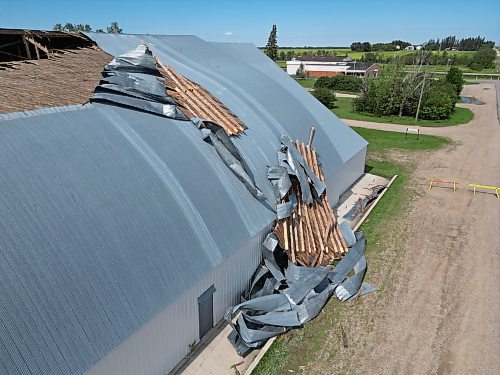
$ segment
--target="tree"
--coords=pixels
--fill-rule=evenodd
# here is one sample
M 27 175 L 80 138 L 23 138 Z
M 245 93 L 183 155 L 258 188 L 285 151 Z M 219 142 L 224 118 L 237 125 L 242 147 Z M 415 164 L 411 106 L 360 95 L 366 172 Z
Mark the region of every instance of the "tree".
M 83 31 L 88 32 L 93 30 L 89 24 L 74 24 L 67 22 L 63 27 L 61 23 L 54 24 L 53 30 L 57 31 L 70 32 Z
M 97 33 L 104 33 L 104 30 L 101 28 L 97 29 L 94 31 Z
M 329 89 L 325 88 L 315 88 L 313 92 L 314 97 L 318 100 L 326 107 L 330 109 L 334 107 L 335 103 L 336 97 L 333 91 Z
M 274 24 L 270 33 L 266 47 L 265 54 L 274 61 L 276 61 L 278 57 L 277 47 L 278 49 L 277 40 L 277 28 L 275 24 Z
M 371 50 L 371 44 L 368 42 L 363 42 L 361 46 L 362 53 L 363 52 L 370 52 Z
M 350 47 L 351 51 L 361 51 L 362 47 L 362 46 L 361 42 L 353 42 Z
M 296 72 L 296 77 L 299 78 L 305 78 L 305 70 L 304 65 L 301 61 L 301 63 L 299 67 Z
M 118 24 L 119 23 L 115 21 L 114 23 L 113 21 L 109 27 L 107 27 L 107 32 L 110 33 L 114 33 L 121 34 L 123 31 L 124 30 L 120 28 Z
M 446 76 L 445 80 L 453 86 L 456 92 L 457 96 L 459 95 L 462 90 L 464 82 L 462 71 L 457 67 L 456 66 L 452 66 L 449 70 Z
M 496 55 L 496 53 L 494 49 L 487 45 L 483 45 L 474 55 L 470 64 L 469 65 L 470 69 L 479 70 L 491 68 L 494 66 L 494 62 Z
M 79 24 L 75 26 L 75 30 L 79 31 L 83 31 L 88 32 L 92 31 L 92 29 L 90 25 L 86 24 Z
M 66 23 L 63 28 L 63 31 L 69 32 L 73 32 L 76 31 L 76 26 L 71 23 Z
M 441 91 L 435 90 L 431 90 L 426 97 L 423 103 L 420 112 L 420 118 L 424 119 L 435 120 L 446 119 L 450 117 L 452 113 L 454 107 L 454 103 L 446 93 Z

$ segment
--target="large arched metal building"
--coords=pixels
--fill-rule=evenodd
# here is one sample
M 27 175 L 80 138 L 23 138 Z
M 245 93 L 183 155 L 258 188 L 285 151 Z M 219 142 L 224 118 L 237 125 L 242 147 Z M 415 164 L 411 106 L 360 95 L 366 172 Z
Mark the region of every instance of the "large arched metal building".
M 0 116 L 0 374 L 163 374 L 169 372 L 189 352 L 189 346 L 220 320 L 228 306 L 238 302 L 261 258 L 261 245 L 277 215 L 267 205 L 255 198 L 222 161 L 212 146 L 203 141 L 200 131 L 191 123 L 119 106 L 98 102 L 84 105 L 62 107 Z M 276 164 L 276 154 L 282 133 L 294 139 L 307 140 L 311 126 L 316 128 L 315 147 L 321 159 L 331 203 L 363 174 L 367 143 L 301 87 L 255 47 L 248 44 L 210 43 L 193 36 L 168 36 L 87 34 L 106 52 L 116 57 L 145 43 L 160 61 L 206 89 L 235 114 L 248 128 L 232 139 L 254 177 L 256 186 L 267 196 L 274 196 L 266 175 L 267 166 Z

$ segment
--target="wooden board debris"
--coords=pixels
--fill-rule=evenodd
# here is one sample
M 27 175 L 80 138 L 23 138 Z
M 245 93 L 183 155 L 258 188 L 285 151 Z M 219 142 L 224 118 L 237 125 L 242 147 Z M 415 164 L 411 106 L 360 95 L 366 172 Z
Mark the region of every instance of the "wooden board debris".
M 181 105 L 180 109 L 188 118 L 202 118 L 216 123 L 225 129 L 228 135 L 233 136 L 242 133 L 246 128 L 245 124 L 221 102 L 208 91 L 198 84 L 188 79 L 177 72 L 171 67 L 163 65 L 156 59 L 158 68 L 163 77 L 165 78 L 167 87 L 167 93 L 171 96 Z
M 292 187 L 289 194 L 284 197 L 280 203 L 288 202 L 290 194 L 295 193 L 297 200 L 297 206 L 289 218 L 278 220 L 274 230 L 278 238 L 280 245 L 286 252 L 289 258 L 293 263 L 311 267 L 330 264 L 333 260 L 338 259 L 347 252 L 348 248 L 342 236 L 325 190 L 318 199 L 314 199 L 313 203 L 309 205 L 302 202 L 300 186 L 298 180 L 292 180 Z M 324 181 L 324 176 L 315 151 L 309 144 L 304 144 L 297 141 L 295 146 L 311 169 L 321 181 Z

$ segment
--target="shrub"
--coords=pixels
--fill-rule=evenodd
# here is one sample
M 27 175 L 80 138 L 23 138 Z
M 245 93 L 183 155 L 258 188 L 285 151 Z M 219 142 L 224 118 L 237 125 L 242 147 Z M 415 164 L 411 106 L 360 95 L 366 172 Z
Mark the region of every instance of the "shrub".
M 459 92 L 456 86 L 451 83 L 446 79 L 438 79 L 440 80 L 433 81 L 431 84 L 431 91 L 437 91 L 445 93 L 449 96 L 454 105 L 459 99 L 459 94 L 461 90 L 461 88 Z
M 339 75 L 340 76 L 326 77 L 321 77 L 317 80 L 315 84 L 315 88 L 327 88 L 331 90 L 337 91 L 360 92 L 362 84 L 362 80 L 360 77 Z
M 454 103 L 451 99 L 449 95 L 445 92 L 438 90 L 431 90 L 427 95 L 420 111 L 420 118 L 424 119 L 433 120 L 448 119 L 451 115 L 454 107 Z
M 487 45 L 483 45 L 475 53 L 469 66 L 472 70 L 479 70 L 491 68 L 495 67 L 494 61 L 496 57 L 496 53 L 494 49 Z
M 330 109 L 334 107 L 336 98 L 334 92 L 331 90 L 327 88 L 315 88 L 313 92 L 313 95 L 325 106 Z
M 464 82 L 462 71 L 457 67 L 456 66 L 452 66 L 449 70 L 446 76 L 446 82 L 454 86 L 457 96 L 458 96 L 462 90 Z

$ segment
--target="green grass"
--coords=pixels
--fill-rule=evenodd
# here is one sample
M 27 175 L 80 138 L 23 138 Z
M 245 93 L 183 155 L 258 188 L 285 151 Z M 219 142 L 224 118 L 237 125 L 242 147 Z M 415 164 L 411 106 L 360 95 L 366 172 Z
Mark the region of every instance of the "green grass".
M 462 71 L 463 73 L 484 74 L 499 74 L 500 72 L 499 68 L 498 67 L 491 69 L 484 69 L 480 71 L 471 70 L 471 69 L 465 66 L 458 66 Z M 449 66 L 445 65 L 428 65 L 430 66 L 426 67 L 426 71 L 430 72 L 430 73 L 434 72 L 441 73 L 447 72 L 449 70 Z M 406 66 L 405 70 L 413 70 L 418 69 L 414 66 Z
M 428 126 L 433 127 L 458 125 L 467 123 L 472 120 L 473 114 L 471 110 L 467 108 L 456 108 L 452 116 L 446 120 L 420 120 L 416 123 L 413 117 L 383 116 L 380 117 L 369 114 L 354 112 L 352 106 L 352 98 L 337 98 L 335 103 L 336 107 L 332 109 L 332 112 L 342 119 L 346 119 L 363 121 L 384 123 L 388 123 L 404 125 L 409 125 Z
M 400 132 L 384 131 L 362 128 L 356 127 L 352 127 L 357 133 L 369 142 L 369 151 L 380 152 L 390 149 L 411 151 L 434 150 L 438 149 L 450 144 L 450 139 L 428 135 L 420 135 L 417 140 L 416 135 L 412 134 L 405 138 L 405 134 Z
M 307 79 L 295 79 L 299 84 L 305 88 L 314 88 L 314 84 L 316 83 L 317 79 L 315 78 L 309 78 Z
M 285 69 L 286 69 L 286 61 L 276 61 L 276 63 L 280 68 Z
M 415 167 L 412 163 L 402 163 L 389 159 L 387 155 L 390 150 L 397 150 L 410 153 L 420 150 L 433 150 L 448 145 L 450 141 L 440 137 L 430 136 L 404 141 L 404 134 L 357 128 L 352 128 L 369 142 L 366 166 L 366 171 L 388 178 L 398 175 L 391 187 L 373 210 L 360 229 L 364 231 L 368 242 L 367 257 L 369 264 L 368 278 L 378 273 L 385 274 L 384 269 L 397 261 L 397 256 L 387 257 L 383 255 L 391 243 L 388 233 L 393 233 L 401 218 L 407 210 L 410 202 L 415 193 L 409 186 L 408 181 Z M 317 317 L 300 328 L 278 337 L 252 374 L 261 375 L 282 374 L 291 372 L 304 373 L 301 369 L 311 363 L 320 362 L 326 365 L 334 364 L 337 356 L 342 349 L 337 333 L 340 325 L 348 326 L 352 316 L 362 316 L 363 301 L 342 303 L 333 297 Z M 370 298 L 380 298 L 390 283 L 390 277 L 377 281 L 377 290 Z M 328 345 L 329 353 L 324 352 L 325 345 Z M 317 355 L 323 349 L 321 357 Z M 350 373 L 349 369 L 341 373 Z

